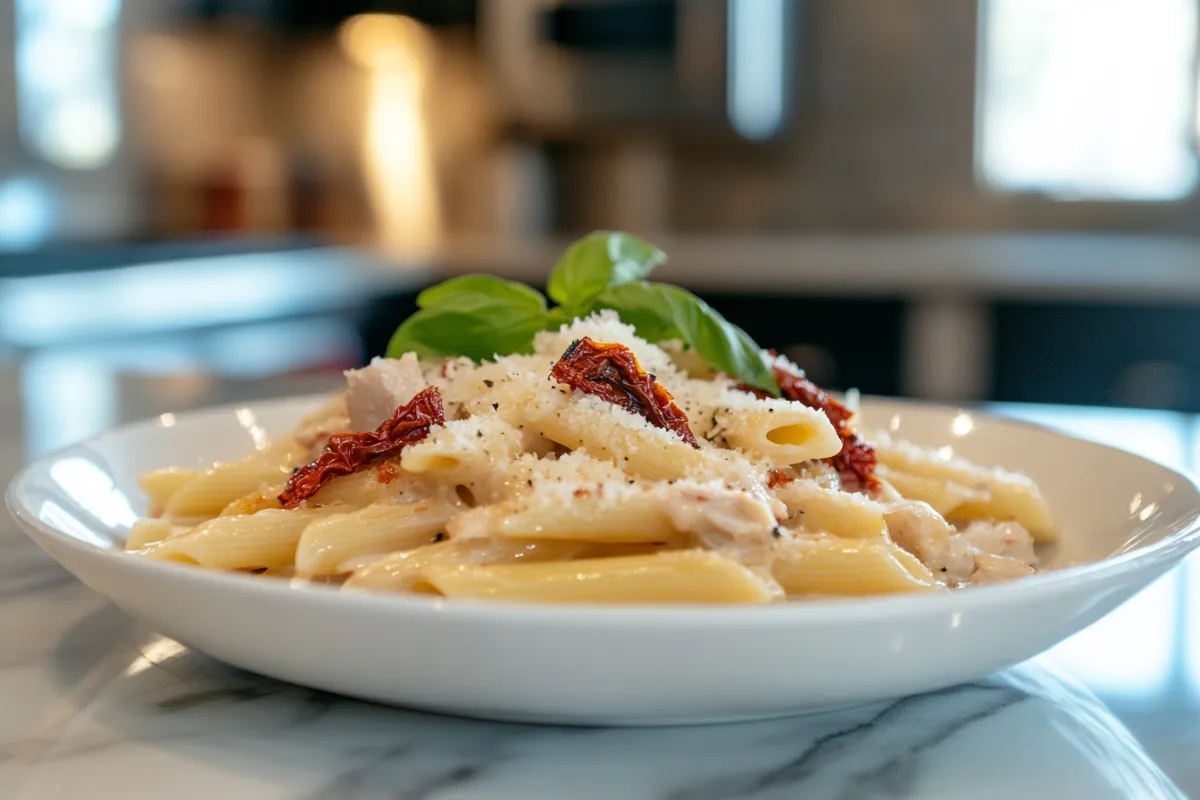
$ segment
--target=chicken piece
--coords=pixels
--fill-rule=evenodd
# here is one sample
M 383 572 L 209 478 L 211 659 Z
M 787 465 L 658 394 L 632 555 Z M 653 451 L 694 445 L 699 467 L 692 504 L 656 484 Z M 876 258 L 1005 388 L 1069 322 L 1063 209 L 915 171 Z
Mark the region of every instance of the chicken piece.
M 1017 522 L 994 522 L 974 521 L 958 535 L 980 554 L 992 555 L 1015 559 L 1030 567 L 1034 566 L 1037 561 L 1032 536 Z
M 928 504 L 920 501 L 901 501 L 884 513 L 888 532 L 894 542 L 926 565 L 938 580 L 951 586 L 957 586 L 969 580 L 974 570 L 974 552 L 966 542 L 960 541 L 951 525 Z
M 991 582 L 1025 576 L 1032 573 L 1037 561 L 1031 535 L 1017 523 L 975 521 L 961 532 L 957 532 L 928 504 L 917 501 L 905 501 L 894 506 L 885 516 L 892 540 L 927 566 L 938 580 L 950 586 L 959 586 L 977 582 Z
M 768 505 L 748 492 L 700 485 L 676 485 L 667 487 L 663 492 L 664 508 L 671 522 L 678 530 L 693 535 L 700 544 L 707 548 L 725 553 L 744 563 L 760 563 L 769 558 L 777 523 L 776 516 Z
M 1008 580 L 1032 574 L 1037 561 L 1031 535 L 1018 523 L 976 521 L 960 532 L 955 531 L 929 504 L 916 501 L 906 501 L 890 509 L 885 516 L 889 534 L 896 543 L 922 561 L 940 581 L 951 587 Z
M 397 408 L 411 401 L 415 395 L 427 387 L 416 354 L 406 353 L 400 359 L 375 358 L 364 368 L 346 371 L 347 387 L 345 402 L 349 420 L 349 430 L 355 432 L 375 430 L 395 412 Z
M 1034 574 L 1034 568 L 1027 563 L 1017 558 L 984 553 L 975 557 L 975 569 L 971 578 L 971 584 L 976 585 L 1003 582 L 1025 577 Z
M 1033 574 L 1037 560 L 1032 537 L 1024 527 L 1014 522 L 997 522 L 975 521 L 954 538 L 963 542 L 974 554 L 974 568 L 971 578 L 971 584 L 985 584 L 1011 580 Z

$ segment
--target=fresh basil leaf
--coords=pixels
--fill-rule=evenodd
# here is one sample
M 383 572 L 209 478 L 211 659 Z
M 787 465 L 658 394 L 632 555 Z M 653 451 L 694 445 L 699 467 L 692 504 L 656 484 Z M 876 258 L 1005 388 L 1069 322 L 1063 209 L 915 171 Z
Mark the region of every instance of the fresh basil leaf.
M 442 306 L 452 303 L 460 309 L 472 303 L 484 308 L 500 300 L 517 307 L 546 311 L 546 299 L 541 293 L 523 284 L 505 280 L 489 275 L 468 275 L 450 279 L 424 290 L 418 295 L 417 306 L 422 309 Z
M 435 359 L 452 354 L 435 349 L 418 338 L 421 321 L 417 316 L 422 313 L 418 311 L 409 317 L 399 326 L 390 339 L 385 355 L 389 358 L 399 358 L 408 352 L 413 352 L 421 359 Z
M 779 388 L 761 348 L 743 330 L 729 322 L 702 300 L 684 289 L 671 285 L 641 281 L 612 287 L 598 298 L 596 306 L 616 310 L 623 321 L 633 326 L 639 336 L 653 342 L 676 338 L 692 348 L 713 367 L 744 383 L 778 396 Z
M 422 357 L 466 356 L 476 360 L 487 359 L 499 354 L 532 352 L 533 335 L 553 324 L 542 294 L 521 284 L 485 275 L 471 275 L 451 279 L 423 291 L 417 298 L 419 309 L 400 326 L 389 343 L 387 356 L 397 357 L 410 350 Z
M 406 320 L 395 333 L 388 347 L 387 356 L 395 358 L 411 350 L 423 358 L 453 356 L 465 356 L 477 361 L 514 353 L 532 353 L 534 335 L 550 326 L 550 315 L 543 309 L 516 305 L 502 301 L 485 304 L 475 295 L 433 307 L 421 309 Z
M 551 298 L 564 307 L 575 316 L 581 316 L 590 311 L 596 298 L 608 288 L 640 280 L 646 277 L 654 267 L 666 260 L 666 256 L 661 250 L 632 235 L 619 232 L 598 231 L 588 235 L 571 245 L 556 265 L 549 278 L 547 291 Z

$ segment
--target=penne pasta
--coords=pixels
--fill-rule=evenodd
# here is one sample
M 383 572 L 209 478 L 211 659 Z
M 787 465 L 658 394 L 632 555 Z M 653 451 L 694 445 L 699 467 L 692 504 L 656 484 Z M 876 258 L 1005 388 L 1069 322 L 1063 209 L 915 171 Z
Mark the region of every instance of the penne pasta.
M 163 469 L 153 470 L 141 474 L 138 479 L 139 488 L 146 494 L 149 502 L 149 515 L 153 517 L 160 516 L 173 495 L 199 475 L 201 470 L 170 467 Z
M 408 448 L 401 458 L 401 466 L 408 473 L 468 489 L 475 502 L 495 502 L 509 493 L 514 475 L 513 462 L 524 450 L 524 440 L 520 431 L 498 418 L 454 420 L 423 441 Z
M 236 516 L 247 515 L 271 508 L 282 508 L 279 496 L 283 489 L 283 484 L 279 484 L 248 495 L 232 502 L 223 509 L 218 516 Z
M 886 530 L 883 506 L 866 497 L 823 487 L 815 483 L 806 481 L 795 481 L 777 489 L 776 496 L 787 506 L 789 524 L 810 533 L 827 533 L 846 538 L 883 538 Z
M 903 498 L 925 502 L 943 515 L 967 503 L 988 499 L 990 494 L 986 487 L 979 485 L 972 487 L 935 478 L 924 477 L 881 465 L 877 470 L 877 475 L 886 482 Z
M 331 514 L 308 525 L 300 536 L 295 555 L 296 570 L 299 575 L 316 576 L 334 575 L 351 571 L 343 565 L 363 557 L 413 548 L 432 543 L 436 535 L 443 531 L 447 522 L 458 509 L 450 504 L 432 501 L 418 501 L 413 503 L 389 505 L 372 505 L 350 512 Z
M 829 537 L 803 537 L 782 543 L 771 573 L 789 595 L 839 595 L 860 596 L 896 593 L 937 591 L 941 586 L 929 570 L 913 556 L 896 546 L 884 541 L 864 540 L 855 541 Z
M 356 568 L 344 584 L 346 588 L 393 592 L 416 591 L 427 593 L 437 592 L 424 578 L 424 569 L 435 566 L 463 564 L 523 563 L 549 561 L 564 561 L 595 552 L 595 548 L 581 542 L 551 541 L 530 542 L 497 540 L 456 541 L 450 540 L 388 555 L 362 564 Z
M 1037 541 L 1052 541 L 1056 538 L 1053 520 L 1046 502 L 1035 484 L 1025 476 L 999 469 L 986 469 L 957 458 L 947 458 L 909 443 L 888 441 L 877 448 L 879 462 L 892 471 L 887 479 L 904 495 L 904 486 L 897 484 L 895 472 L 899 472 L 936 482 L 967 487 L 975 491 L 973 495 L 957 506 L 942 508 L 930 503 L 943 514 L 951 518 L 1012 520 L 1020 523 Z M 913 497 L 927 502 L 924 497 Z
M 239 461 L 218 464 L 196 475 L 172 493 L 164 508 L 164 516 L 175 519 L 208 518 L 218 515 L 225 507 L 239 499 L 259 492 L 283 482 L 305 457 L 305 449 L 293 438 L 286 438 Z
M 778 468 L 835 455 L 841 450 L 841 442 L 833 426 L 823 413 L 794 402 L 783 400 L 759 400 L 744 393 L 736 393 L 730 405 L 719 410 L 716 415 L 716 424 L 710 436 L 719 436 L 730 446 L 744 451 L 751 457 Z
M 514 539 L 558 539 L 587 542 L 638 543 L 666 542 L 678 536 L 660 497 L 641 491 L 624 491 L 622 485 L 598 484 L 588 487 L 571 488 L 568 492 L 536 493 L 506 504 L 476 510 L 455 521 L 449 528 L 451 535 L 464 538 L 494 537 Z
M 330 512 L 322 509 L 301 509 L 288 511 L 270 508 L 252 515 L 220 517 L 206 522 L 187 532 L 152 544 L 139 552 L 153 559 L 187 563 L 209 568 L 231 570 L 290 567 L 294 562 L 298 543 L 304 529 L 312 522 Z
M 137 550 L 166 539 L 174 533 L 174 527 L 169 522 L 159 519 L 140 519 L 132 525 L 125 544 L 126 550 Z
M 771 602 L 781 596 L 778 587 L 731 558 L 707 551 L 687 550 L 646 555 L 574 560 L 569 562 L 482 566 L 460 565 L 430 565 L 423 570 L 424 579 L 445 597 L 532 602 L 567 603 L 608 603 L 751 604 Z
M 593 457 L 608 460 L 630 474 L 653 480 L 681 479 L 694 470 L 703 470 L 710 460 L 705 452 L 691 447 L 672 433 L 649 425 L 629 412 L 593 397 L 568 395 L 548 386 L 535 397 L 533 405 L 522 411 L 522 425 L 527 426 L 538 435 L 570 449 L 585 448 Z

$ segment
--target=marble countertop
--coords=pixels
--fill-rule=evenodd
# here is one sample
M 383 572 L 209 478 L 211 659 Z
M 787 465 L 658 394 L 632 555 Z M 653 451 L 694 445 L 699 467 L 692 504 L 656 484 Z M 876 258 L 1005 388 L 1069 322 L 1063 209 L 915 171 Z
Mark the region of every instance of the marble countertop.
M 479 722 L 406 711 L 341 698 L 240 672 L 154 633 L 78 583 L 3 520 L 0 530 L 0 798 L 19 800 L 118 798 L 410 799 L 577 798 L 720 800 L 727 798 L 1183 798 L 1200 794 L 1200 561 L 1193 559 L 1099 623 L 1038 658 L 974 684 L 849 710 L 750 724 L 658 729 L 555 728 Z M 1196 463 L 1198 419 L 1171 413 L 1009 406 L 999 409 L 1129 447 L 1170 463 L 1190 467 Z M 12 473 L 26 454 L 60 444 L 51 432 L 29 430 L 26 408 L 39 402 L 0 371 L 0 479 Z M 193 381 L 188 397 L 176 382 L 141 381 L 89 424 L 106 425 L 125 417 L 231 399 L 227 389 Z

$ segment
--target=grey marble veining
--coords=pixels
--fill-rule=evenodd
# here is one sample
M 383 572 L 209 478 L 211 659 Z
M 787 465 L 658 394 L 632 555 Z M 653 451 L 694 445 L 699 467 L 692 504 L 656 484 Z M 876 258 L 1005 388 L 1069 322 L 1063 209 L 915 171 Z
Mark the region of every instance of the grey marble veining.
M 979 683 L 844 711 L 751 724 L 632 730 L 523 726 L 436 716 L 353 701 L 240 672 L 152 632 L 80 585 L 8 527 L 0 538 L 0 740 L 0 797 L 28 800 L 104 797 L 143 798 L 257 798 L 284 800 L 620 798 L 630 800 L 701 800 L 801 798 L 840 800 L 909 797 L 1182 798 L 1199 786 L 1181 787 L 1168 778 L 1139 744 L 1086 688 L 1037 661 Z

